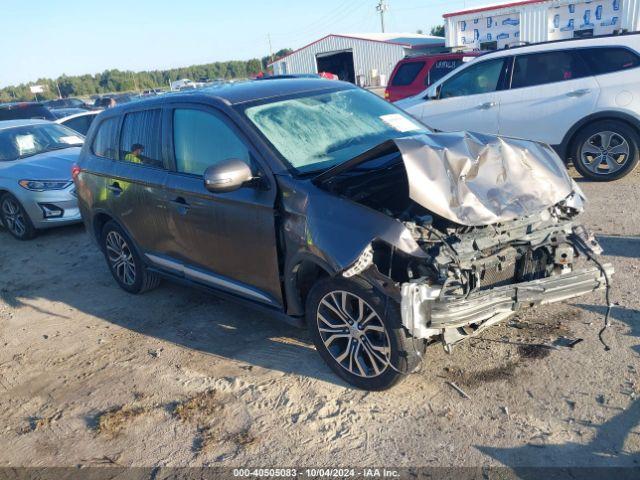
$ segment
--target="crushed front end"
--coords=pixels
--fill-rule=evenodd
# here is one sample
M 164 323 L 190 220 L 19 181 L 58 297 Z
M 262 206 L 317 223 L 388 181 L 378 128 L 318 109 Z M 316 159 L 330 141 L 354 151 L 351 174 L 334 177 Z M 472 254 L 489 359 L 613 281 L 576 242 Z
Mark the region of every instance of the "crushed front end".
M 415 338 L 430 339 L 439 337 L 447 349 L 459 341 L 511 316 L 522 309 L 571 299 L 606 287 L 613 270 L 611 265 L 603 265 L 596 259 L 601 251 L 596 241 L 582 226 L 574 224 L 572 218 L 577 213 L 571 208 L 559 204 L 541 213 L 517 220 L 480 227 L 451 227 L 439 232 L 428 219 L 405 223 L 419 243 L 429 255 L 427 274 L 401 284 L 401 308 L 403 324 Z
M 421 135 L 394 140 L 365 153 L 337 171 L 322 175 L 317 182 L 325 189 L 385 215 L 388 221 L 381 221 L 379 233 L 343 271 L 345 277 L 361 275 L 400 304 L 403 324 L 413 337 L 431 341 L 441 339 L 447 349 L 461 340 L 507 318 L 522 309 L 566 300 L 609 287 L 613 268 L 600 262 L 601 249 L 593 236 L 576 221 L 583 208 L 584 196 L 557 155 L 548 145 L 524 140 L 460 132 Z M 389 234 L 398 225 L 404 229 L 395 242 Z

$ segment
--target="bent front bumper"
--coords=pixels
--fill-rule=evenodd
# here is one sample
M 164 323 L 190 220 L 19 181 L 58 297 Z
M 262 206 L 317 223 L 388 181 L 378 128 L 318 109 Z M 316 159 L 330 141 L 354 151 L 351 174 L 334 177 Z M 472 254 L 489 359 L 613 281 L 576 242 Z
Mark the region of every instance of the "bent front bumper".
M 403 324 L 415 338 L 427 338 L 446 333 L 447 330 L 472 325 L 483 328 L 496 323 L 507 318 L 522 309 L 566 300 L 605 288 L 606 280 L 599 268 L 592 267 L 533 281 L 497 287 L 490 290 L 475 292 L 466 297 L 457 298 L 445 297 L 439 300 L 440 286 L 431 286 L 425 283 L 406 283 L 401 286 L 401 308 Z M 604 268 L 609 278 L 613 273 L 613 266 L 605 263 Z

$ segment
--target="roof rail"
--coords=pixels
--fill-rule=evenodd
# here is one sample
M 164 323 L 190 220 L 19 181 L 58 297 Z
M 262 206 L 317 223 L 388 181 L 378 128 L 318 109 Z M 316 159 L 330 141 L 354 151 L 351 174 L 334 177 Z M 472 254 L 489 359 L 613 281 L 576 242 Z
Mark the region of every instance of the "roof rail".
M 611 34 L 603 35 L 599 35 L 591 37 L 573 38 L 553 40 L 538 42 L 528 43 L 523 41 L 524 45 L 519 45 L 507 48 L 511 49 L 522 48 L 527 46 L 542 45 L 557 43 L 563 43 L 575 41 L 596 39 L 626 36 L 635 35 L 639 35 L 640 31 L 632 31 L 630 32 L 624 29 Z

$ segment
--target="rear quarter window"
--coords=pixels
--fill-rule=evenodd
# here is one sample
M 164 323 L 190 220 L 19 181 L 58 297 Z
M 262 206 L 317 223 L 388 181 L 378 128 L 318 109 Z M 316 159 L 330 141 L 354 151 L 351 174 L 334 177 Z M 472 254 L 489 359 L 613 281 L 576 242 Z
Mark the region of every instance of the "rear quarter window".
M 581 56 L 574 50 L 560 50 L 537 53 L 518 55 L 515 60 L 511 88 L 517 88 L 530 87 L 582 78 L 591 75 Z
M 407 86 L 413 83 L 419 73 L 425 65 L 425 62 L 408 62 L 399 66 L 397 71 L 392 80 L 392 86 Z
M 117 136 L 116 138 L 119 117 L 116 117 L 106 119 L 100 123 L 96 132 L 91 148 L 93 153 L 97 156 L 117 160 Z
M 638 54 L 629 49 L 621 47 L 600 47 L 596 48 L 581 49 L 580 52 L 591 71 L 594 75 L 598 75 L 626 70 L 640 66 L 640 58 Z

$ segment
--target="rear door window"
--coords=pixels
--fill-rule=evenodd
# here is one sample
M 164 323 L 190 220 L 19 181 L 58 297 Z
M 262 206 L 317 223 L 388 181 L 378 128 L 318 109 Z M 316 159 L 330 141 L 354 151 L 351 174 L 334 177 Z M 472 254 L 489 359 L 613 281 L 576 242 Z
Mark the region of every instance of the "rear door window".
M 598 48 L 579 49 L 579 51 L 587 63 L 591 71 L 594 75 L 598 75 L 636 68 L 640 65 L 640 56 L 627 48 L 619 47 L 600 47 Z
M 114 117 L 105 120 L 100 123 L 92 144 L 92 152 L 98 156 L 111 159 L 117 159 L 117 141 L 116 137 L 119 119 L 118 117 Z
M 392 81 L 392 86 L 407 86 L 413 83 L 419 73 L 425 65 L 425 62 L 407 62 L 400 65 Z
M 436 82 L 455 69 L 463 63 L 462 59 L 448 59 L 446 60 L 442 59 L 435 62 L 429 71 L 428 75 L 424 78 L 424 85 L 428 86 Z
M 159 167 L 163 166 L 162 158 L 161 131 L 161 109 L 154 109 L 130 113 L 125 115 L 122 129 L 120 145 L 120 159 L 129 162 Z
M 511 88 L 519 88 L 528 87 L 582 78 L 591 75 L 582 58 L 576 50 L 568 50 L 566 51 L 555 51 L 516 56 L 515 60 Z
M 224 120 L 217 115 L 202 110 L 190 109 L 175 109 L 173 119 L 174 152 L 177 172 L 197 175 L 202 175 L 207 168 L 224 160 L 232 158 L 243 160 L 250 165 L 250 152 L 244 143 Z
M 500 59 L 488 60 L 473 64 L 443 83 L 440 89 L 440 98 L 447 98 L 488 93 L 496 91 L 499 87 L 504 65 L 504 58 L 498 58 Z
M 63 126 L 64 125 L 82 134 L 82 135 L 86 135 L 92 121 L 95 116 L 93 115 L 84 115 L 82 116 L 76 117 L 63 122 Z

